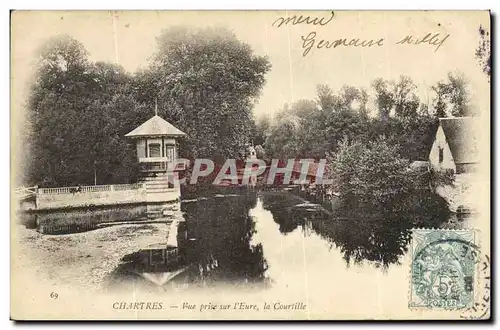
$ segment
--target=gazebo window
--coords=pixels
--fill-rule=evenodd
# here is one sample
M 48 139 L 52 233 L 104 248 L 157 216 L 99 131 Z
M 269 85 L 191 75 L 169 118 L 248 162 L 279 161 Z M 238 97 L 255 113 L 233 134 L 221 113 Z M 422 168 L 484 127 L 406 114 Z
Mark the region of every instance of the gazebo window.
M 167 157 L 170 162 L 171 160 L 171 162 L 175 160 L 175 147 L 170 145 L 167 145 L 166 148 L 166 157 Z
M 149 145 L 149 157 L 161 157 L 161 147 L 159 143 L 154 143 Z

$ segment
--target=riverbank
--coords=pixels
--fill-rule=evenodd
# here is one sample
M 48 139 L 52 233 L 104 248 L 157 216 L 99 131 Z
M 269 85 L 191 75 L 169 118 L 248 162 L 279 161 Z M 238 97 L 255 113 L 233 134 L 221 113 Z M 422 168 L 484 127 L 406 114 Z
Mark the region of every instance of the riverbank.
M 259 193 L 260 195 L 277 196 L 288 196 L 288 202 L 279 201 L 282 205 L 287 204 L 288 207 L 294 207 L 303 202 L 302 209 L 308 211 L 315 210 L 321 212 L 331 219 L 341 220 L 345 220 L 349 219 L 341 209 L 338 197 L 333 200 L 323 200 L 319 199 L 305 193 L 296 188 L 292 189 L 263 191 Z M 414 223 L 414 227 L 438 227 L 444 229 L 457 230 L 461 230 L 472 227 L 473 220 L 479 215 L 475 214 L 459 214 L 452 212 L 447 212 L 445 218 L 435 219 L 426 223 Z M 418 219 L 418 215 L 409 213 L 409 214 L 414 220 Z M 438 221 L 433 223 L 432 221 Z
M 108 275 L 117 267 L 124 256 L 153 244 L 166 243 L 170 228 L 170 223 L 138 224 L 126 224 L 108 227 L 87 232 L 62 235 L 44 235 L 32 229 L 27 229 L 20 224 L 15 227 L 17 239 L 13 243 L 12 266 L 17 271 L 29 272 L 42 282 L 48 282 L 58 285 L 68 284 L 90 290 L 99 290 Z

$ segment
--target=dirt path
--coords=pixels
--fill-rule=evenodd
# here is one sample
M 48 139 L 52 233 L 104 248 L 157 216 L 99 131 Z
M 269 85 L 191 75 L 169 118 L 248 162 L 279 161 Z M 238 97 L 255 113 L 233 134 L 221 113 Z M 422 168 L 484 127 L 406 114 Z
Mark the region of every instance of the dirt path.
M 22 271 L 32 272 L 41 280 L 48 281 L 54 284 L 67 284 L 93 290 L 99 290 L 104 280 L 120 262 L 122 257 L 152 244 L 166 243 L 170 225 L 166 223 L 156 224 L 133 224 L 114 226 L 82 233 L 61 235 L 44 235 L 20 225 L 16 226 L 17 234 L 17 242 L 13 242 L 12 266 Z

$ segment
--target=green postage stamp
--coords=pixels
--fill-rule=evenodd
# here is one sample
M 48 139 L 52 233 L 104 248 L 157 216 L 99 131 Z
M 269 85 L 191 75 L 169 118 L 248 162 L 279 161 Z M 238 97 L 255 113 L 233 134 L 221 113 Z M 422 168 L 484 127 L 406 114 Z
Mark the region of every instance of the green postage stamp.
M 450 230 L 428 229 L 415 229 L 413 233 L 411 248 L 411 286 L 409 304 L 409 308 L 420 308 L 460 309 L 470 307 L 474 300 L 474 284 L 476 267 L 479 260 L 479 251 L 477 239 L 478 233 L 473 230 Z

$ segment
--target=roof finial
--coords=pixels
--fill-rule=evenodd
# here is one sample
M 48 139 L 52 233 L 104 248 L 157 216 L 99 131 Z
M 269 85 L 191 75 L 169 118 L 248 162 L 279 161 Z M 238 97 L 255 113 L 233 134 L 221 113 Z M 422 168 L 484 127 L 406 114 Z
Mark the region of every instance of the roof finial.
M 157 98 L 155 98 L 155 115 L 157 116 L 158 115 L 158 111 Z

